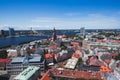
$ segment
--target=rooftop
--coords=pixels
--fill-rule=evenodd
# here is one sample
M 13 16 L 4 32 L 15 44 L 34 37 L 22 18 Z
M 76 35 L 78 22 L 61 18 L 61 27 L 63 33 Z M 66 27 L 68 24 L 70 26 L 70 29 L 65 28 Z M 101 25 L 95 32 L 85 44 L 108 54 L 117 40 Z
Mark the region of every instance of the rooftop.
M 36 66 L 30 66 L 22 72 L 13 79 L 16 80 L 28 80 L 35 72 L 36 71 L 40 68 Z
M 11 59 L 4 59 L 0 58 L 0 63 L 7 63 L 11 61 Z
M 72 70 L 62 69 L 58 69 L 54 68 L 54 69 L 49 70 L 49 73 L 47 72 L 49 76 L 54 77 L 58 77 L 71 78 L 75 78 L 73 79 L 79 78 L 92 79 L 96 79 L 101 80 L 101 73 L 99 72 L 90 72 L 80 71 Z M 48 77 L 46 76 L 47 77 L 43 76 L 45 77 L 40 79 L 42 80 L 46 80 L 44 78 Z M 48 78 L 48 80 L 49 80 L 49 79 Z
M 39 57 L 34 57 L 31 59 L 29 59 L 29 62 L 40 62 L 41 60 L 41 56 L 37 56 Z
M 12 59 L 11 63 L 22 63 L 25 59 L 25 57 L 16 57 Z

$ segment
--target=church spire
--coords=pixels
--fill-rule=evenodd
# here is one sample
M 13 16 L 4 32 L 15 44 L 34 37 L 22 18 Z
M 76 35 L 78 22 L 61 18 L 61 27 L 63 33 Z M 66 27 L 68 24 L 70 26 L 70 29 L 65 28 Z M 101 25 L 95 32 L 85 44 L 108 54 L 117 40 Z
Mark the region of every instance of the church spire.
M 56 30 L 54 26 L 52 37 L 54 42 L 57 38 L 56 33 Z

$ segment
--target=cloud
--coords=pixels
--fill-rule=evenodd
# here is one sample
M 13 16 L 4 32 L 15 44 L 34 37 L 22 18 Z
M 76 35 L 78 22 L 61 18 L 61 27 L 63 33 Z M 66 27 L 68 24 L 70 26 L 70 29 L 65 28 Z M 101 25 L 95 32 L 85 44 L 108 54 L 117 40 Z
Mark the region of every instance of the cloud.
M 104 28 L 102 29 L 105 29 L 110 28 L 108 29 L 112 28 L 110 29 L 119 28 L 120 25 L 119 20 L 117 17 L 109 16 L 106 15 L 93 13 L 94 14 L 87 14 L 86 16 L 76 17 L 69 17 L 65 18 L 67 17 L 57 18 L 58 17 L 54 18 L 48 18 L 50 17 L 46 18 L 40 18 L 40 21 L 38 18 L 38 23 L 41 22 L 46 22 L 41 24 L 41 25 L 46 26 L 53 26 L 51 27 L 55 26 L 59 29 L 63 29 L 61 28 L 66 29 L 64 28 L 68 29 L 72 28 L 73 29 L 79 29 L 81 27 L 85 27 L 90 29 L 90 28 L 94 29 L 98 28 L 97 29 L 101 28 L 100 29 Z
M 49 29 L 47 30 L 52 29 L 55 27 L 58 29 L 80 29 L 80 27 L 85 27 L 87 29 L 112 29 L 119 28 L 120 26 L 119 20 L 120 22 L 119 15 L 118 17 L 105 15 L 101 14 L 93 13 L 90 14 L 88 14 L 83 16 L 67 17 L 39 17 L 35 18 L 32 20 L 30 20 L 30 22 L 26 24 L 23 23 L 19 24 L 11 25 L 13 24 L 8 24 L 2 25 L 1 23 L 0 28 L 1 29 L 7 29 L 7 27 L 12 26 L 14 28 L 15 28 L 16 31 L 18 29 L 23 30 L 30 30 L 31 27 L 36 30 Z
M 21 25 L 9 24 L 0 24 L 0 30 L 8 30 L 10 28 L 8 27 L 13 28 L 16 30 L 26 30 L 31 29 L 29 27 L 25 25 Z
M 7 24 L 0 24 L 0 30 L 5 30 L 9 28 L 10 26 Z
M 45 30 L 43 29 L 49 30 L 54 28 L 54 26 L 50 26 L 42 25 L 44 26 L 40 25 L 14 25 L 8 24 L 10 25 L 6 24 L 2 24 L 4 25 L 0 24 L 0 30 L 8 30 L 9 28 L 10 27 L 15 29 L 16 30 L 31 30 L 31 28 L 35 30 Z
M 89 14 L 88 17 L 90 20 L 89 21 L 89 25 L 97 27 L 98 25 L 99 27 L 97 28 L 114 28 L 112 29 L 116 28 L 119 28 L 120 24 L 119 21 L 119 17 L 108 16 L 100 14 Z

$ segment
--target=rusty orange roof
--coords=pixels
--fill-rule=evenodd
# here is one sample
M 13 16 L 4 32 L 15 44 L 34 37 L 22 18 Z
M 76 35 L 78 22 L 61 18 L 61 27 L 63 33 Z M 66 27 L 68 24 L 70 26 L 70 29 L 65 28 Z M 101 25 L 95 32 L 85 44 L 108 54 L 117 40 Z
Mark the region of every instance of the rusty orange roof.
M 54 56 L 50 53 L 46 53 L 48 54 L 45 54 L 45 58 L 48 59 L 54 58 L 52 57 Z
M 106 66 L 101 66 L 100 69 L 101 72 L 112 72 L 112 70 Z
M 51 78 L 49 76 L 50 72 L 49 74 L 50 70 L 48 70 L 42 77 L 42 78 L 38 80 L 51 80 Z
M 90 79 L 94 79 L 94 78 L 99 80 L 103 80 L 101 78 L 101 73 L 99 72 L 87 72 L 83 71 L 69 70 L 65 69 L 61 70 L 54 68 L 56 69 L 51 69 L 49 73 L 44 75 L 47 75 L 46 76 L 46 77 L 44 76 L 40 79 L 42 80 L 47 80 L 47 76 L 48 78 L 47 74 L 48 76 L 50 74 L 55 77 L 60 77 L 73 78 L 81 78 Z M 50 78 L 49 77 L 49 79 L 50 79 Z M 46 78 L 46 79 L 45 79 L 45 78 Z

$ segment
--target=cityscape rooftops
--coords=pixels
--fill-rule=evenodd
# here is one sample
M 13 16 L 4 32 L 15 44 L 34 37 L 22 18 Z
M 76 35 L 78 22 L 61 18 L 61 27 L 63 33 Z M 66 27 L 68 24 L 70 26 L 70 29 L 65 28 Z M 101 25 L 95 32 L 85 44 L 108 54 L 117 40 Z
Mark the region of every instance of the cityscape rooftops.
M 119 49 L 115 47 L 120 47 L 120 43 L 119 45 L 118 42 L 113 41 L 113 42 L 110 40 L 101 40 L 95 39 L 98 41 L 94 42 L 87 42 L 83 40 L 84 41 L 79 41 L 78 37 L 76 35 L 73 39 L 73 35 L 71 39 L 71 36 L 70 39 L 66 37 L 58 40 L 54 39 L 51 43 L 49 39 L 43 40 L 42 41 L 39 45 L 40 46 L 36 45 L 36 42 L 32 42 L 28 44 L 24 45 L 22 45 L 20 50 L 14 49 L 16 50 L 11 50 L 8 52 L 16 53 L 17 55 L 23 51 L 24 55 L 21 56 L 27 56 L 25 57 L 16 57 L 12 59 L 11 63 L 19 63 L 17 64 L 9 64 L 7 68 L 6 66 L 6 70 L 11 71 L 11 73 L 12 73 L 18 69 L 22 71 L 24 67 L 25 70 L 25 66 L 29 68 L 28 66 L 32 65 L 36 65 L 41 67 L 40 69 L 44 71 L 46 71 L 46 67 L 51 68 L 53 69 L 48 70 L 41 79 L 42 80 L 50 80 L 53 78 L 58 78 L 62 77 L 66 79 L 69 78 L 75 79 L 79 78 L 92 79 L 96 79 L 100 80 L 102 79 L 101 74 L 105 72 L 112 73 L 114 69 L 111 69 L 110 65 L 112 61 L 111 59 L 114 58 L 111 56 L 117 56 L 109 53 L 116 53 L 112 50 L 117 50 Z M 30 69 L 20 74 L 20 76 L 18 78 L 21 76 L 25 79 L 34 73 L 35 70 L 30 68 Z M 58 69 L 53 67 L 57 67 L 68 68 L 66 69 Z M 41 61 L 45 56 L 45 59 L 42 64 L 40 63 Z M 27 66 L 23 64 L 19 64 L 24 62 L 27 63 Z M 1 61 L 6 62 L 8 61 L 1 60 Z M 67 70 L 69 69 L 76 69 L 74 70 Z M 26 74 L 26 76 L 21 75 L 22 74 Z M 63 64 L 62 65 L 60 64 L 59 66 L 59 62 Z M 42 45 L 45 48 L 41 48 Z M 119 73 L 120 73 L 119 71 L 115 70 L 116 71 Z M 82 64 L 83 64 L 83 66 L 79 65 Z M 19 66 L 22 67 L 22 68 L 19 68 Z M 110 52 L 110 50 L 112 51 L 114 52 Z M 18 68 L 16 67 L 18 64 Z M 107 65 L 104 64 L 108 63 L 107 64 Z M 24 48 L 23 50 L 21 49 Z M 31 56 L 28 55 L 30 54 Z M 36 56 L 38 57 L 33 57 Z M 11 67 L 12 69 L 9 68 Z M 77 39 L 78 41 L 76 41 Z M 82 61 L 81 59 L 82 57 Z M 78 60 L 79 58 L 79 62 Z M 27 58 L 29 59 L 26 59 Z M 116 64 L 115 65 L 116 67 Z

